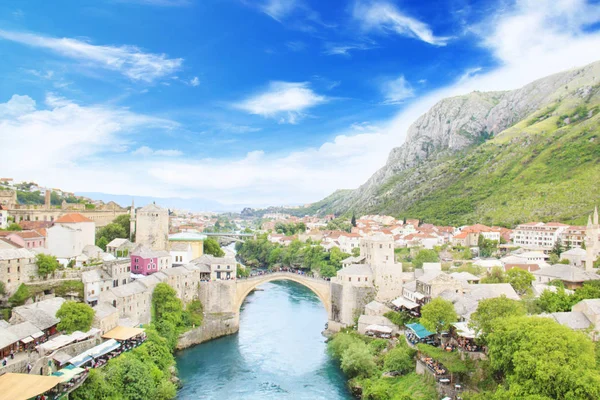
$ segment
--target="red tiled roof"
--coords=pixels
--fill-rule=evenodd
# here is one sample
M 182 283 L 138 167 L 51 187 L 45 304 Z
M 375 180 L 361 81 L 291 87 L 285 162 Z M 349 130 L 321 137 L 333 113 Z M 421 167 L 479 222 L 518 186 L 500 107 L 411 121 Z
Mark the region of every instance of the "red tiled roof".
M 28 230 L 30 231 L 17 231 L 13 232 L 14 234 L 19 236 L 24 239 L 37 239 L 41 237 L 43 237 L 39 232 L 32 230 Z
M 72 223 L 89 222 L 93 222 L 92 220 L 78 213 L 69 213 L 71 214 L 66 214 L 54 221 L 57 223 Z
M 49 221 L 20 221 L 19 224 L 23 230 L 36 230 L 42 228 L 48 228 L 52 226 L 53 222 Z

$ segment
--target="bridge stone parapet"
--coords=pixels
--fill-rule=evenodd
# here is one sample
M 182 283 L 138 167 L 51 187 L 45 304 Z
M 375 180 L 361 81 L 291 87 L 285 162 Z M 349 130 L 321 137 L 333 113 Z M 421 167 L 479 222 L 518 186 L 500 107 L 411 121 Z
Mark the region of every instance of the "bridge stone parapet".
M 254 276 L 247 278 L 236 280 L 236 310 L 239 310 L 244 300 L 248 294 L 262 284 L 268 282 L 280 280 L 288 280 L 296 282 L 308 288 L 317 295 L 323 304 L 328 314 L 329 319 L 331 319 L 331 282 L 323 279 L 310 277 L 292 272 L 275 272 Z

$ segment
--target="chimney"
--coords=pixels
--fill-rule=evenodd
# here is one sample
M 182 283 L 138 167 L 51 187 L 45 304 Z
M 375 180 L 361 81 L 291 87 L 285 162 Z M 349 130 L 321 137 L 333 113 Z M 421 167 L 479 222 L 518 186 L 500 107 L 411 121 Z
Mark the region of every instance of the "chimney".
M 45 194 L 45 207 L 46 209 L 50 209 L 51 207 L 51 191 L 50 189 L 46 189 Z

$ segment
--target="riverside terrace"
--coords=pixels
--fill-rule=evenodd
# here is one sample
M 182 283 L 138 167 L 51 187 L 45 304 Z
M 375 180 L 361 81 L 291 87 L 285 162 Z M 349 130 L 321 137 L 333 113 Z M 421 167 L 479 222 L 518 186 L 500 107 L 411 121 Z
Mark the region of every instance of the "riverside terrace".
M 101 368 L 111 359 L 142 344 L 146 339 L 144 329 L 118 326 L 102 336 L 106 341 L 82 353 L 63 362 L 54 359 L 54 365 L 62 367 L 48 376 L 38 374 L 32 370 L 27 374 L 15 373 L 8 373 L 0 376 L 0 400 L 26 400 L 43 396 L 49 400 L 68 399 L 68 394 L 75 390 L 86 380 L 90 368 Z

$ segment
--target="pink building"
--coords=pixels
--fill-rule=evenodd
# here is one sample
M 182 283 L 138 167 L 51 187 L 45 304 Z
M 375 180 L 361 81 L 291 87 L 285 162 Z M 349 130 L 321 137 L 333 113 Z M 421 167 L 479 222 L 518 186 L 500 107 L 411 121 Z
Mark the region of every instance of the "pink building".
M 29 249 L 41 247 L 45 247 L 45 243 L 46 239 L 43 234 L 36 230 L 30 230 L 28 231 L 16 231 L 11 233 L 6 236 L 7 239 L 25 248 Z
M 130 255 L 131 265 L 131 272 L 134 274 L 149 275 L 162 270 L 172 267 L 172 258 L 169 252 L 165 251 L 154 251 L 142 245 L 140 245 L 134 249 Z

